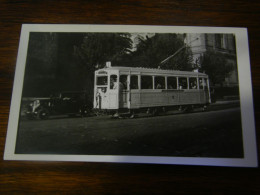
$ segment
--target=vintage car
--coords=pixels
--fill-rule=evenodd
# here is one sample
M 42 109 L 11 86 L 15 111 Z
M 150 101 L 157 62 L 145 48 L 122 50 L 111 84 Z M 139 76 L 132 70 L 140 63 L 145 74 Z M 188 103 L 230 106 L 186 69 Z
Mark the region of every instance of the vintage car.
M 86 93 L 84 92 L 63 92 L 56 95 L 55 96 L 51 95 L 51 97 L 47 99 L 36 99 L 27 106 L 27 108 L 26 115 L 28 119 L 33 119 L 37 118 L 42 119 L 46 119 L 50 117 L 48 116 L 59 115 L 63 115 L 74 116 L 78 115 L 83 116 L 87 116 L 90 114 L 92 107 L 92 103 L 88 98 Z

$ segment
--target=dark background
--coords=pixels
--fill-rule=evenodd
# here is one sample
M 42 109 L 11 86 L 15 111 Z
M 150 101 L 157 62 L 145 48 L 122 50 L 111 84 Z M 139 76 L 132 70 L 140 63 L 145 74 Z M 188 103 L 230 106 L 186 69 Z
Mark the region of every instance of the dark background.
M 257 139 L 259 143 L 259 108 L 260 86 L 259 79 L 260 25 L 260 3 L 256 1 L 226 1 L 222 0 L 212 1 L 172 1 L 168 0 L 154 1 L 145 0 L 141 1 L 130 0 L 122 1 L 35 1 L 17 1 L 13 0 L 7 1 L 1 0 L 0 5 L 0 154 L 3 158 L 4 148 L 15 68 L 21 25 L 22 23 L 73 24 L 119 24 L 164 25 L 209 26 L 248 27 L 253 89 Z M 227 193 L 241 193 L 260 194 L 259 184 L 260 178 L 260 172 L 258 168 L 239 168 L 169 165 L 122 164 L 108 163 L 62 162 L 36 162 L 6 161 L 0 160 L 0 194 L 29 193 L 58 193 L 81 194 L 93 194 L 112 193 L 116 194 L 135 193 L 214 193 L 218 194 Z

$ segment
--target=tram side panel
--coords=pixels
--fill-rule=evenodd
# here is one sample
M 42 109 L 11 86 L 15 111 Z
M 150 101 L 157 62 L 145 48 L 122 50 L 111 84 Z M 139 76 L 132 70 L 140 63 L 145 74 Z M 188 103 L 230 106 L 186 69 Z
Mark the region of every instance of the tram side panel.
M 134 109 L 150 107 L 168 106 L 185 105 L 194 105 L 205 104 L 209 103 L 209 96 L 207 90 L 154 90 L 140 90 L 124 91 L 118 96 L 117 92 L 110 90 L 105 93 L 101 93 L 101 101 L 100 103 L 101 109 L 118 109 L 118 101 L 119 103 L 119 108 L 123 108 Z
M 204 104 L 208 103 L 208 97 L 207 92 L 206 94 L 204 90 L 180 90 L 170 91 L 166 90 L 156 91 L 149 90 L 151 91 L 144 91 L 140 90 L 139 92 L 131 92 L 131 107 L 132 109 L 137 108 L 156 107 L 161 106 L 171 106 L 184 105 L 188 105 L 192 104 L 193 105 Z
M 118 109 L 118 96 L 116 92 L 110 92 L 108 96 L 109 98 L 109 102 L 108 100 L 109 104 L 107 107 L 109 109 Z
M 184 91 L 180 91 L 179 94 L 179 104 L 183 105 L 194 104 L 200 104 L 202 103 L 200 99 L 200 92 L 197 90 L 186 90 Z
M 171 105 L 194 105 L 207 104 L 209 100 L 209 98 L 207 92 L 203 90 L 199 90 L 195 89 L 196 90 L 190 89 L 188 90 L 179 90 L 175 92 L 172 92 L 170 91 L 167 93 L 169 98 L 169 104 Z M 175 97 L 178 100 L 176 101 L 174 101 Z M 177 102 L 177 104 L 175 103 Z
M 167 103 L 168 99 L 166 95 L 164 95 L 161 91 L 147 90 L 140 92 L 140 106 L 143 107 L 147 107 L 162 106 L 166 104 L 167 106 Z
M 119 96 L 119 108 L 128 108 L 129 94 L 127 91 L 123 91 Z
M 132 90 L 130 94 L 130 107 L 131 109 L 135 109 L 142 108 L 141 101 L 141 94 L 139 90 Z

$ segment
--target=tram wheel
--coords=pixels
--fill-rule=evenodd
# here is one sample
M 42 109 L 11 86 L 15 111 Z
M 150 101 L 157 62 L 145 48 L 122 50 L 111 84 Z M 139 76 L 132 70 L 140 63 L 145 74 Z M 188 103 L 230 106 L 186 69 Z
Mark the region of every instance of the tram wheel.
M 208 105 L 204 105 L 202 108 L 202 111 L 206 111 L 208 107 L 206 106 Z
M 158 108 L 153 108 L 152 111 L 152 116 L 157 116 L 159 113 Z
M 166 107 L 162 107 L 161 109 L 163 113 L 166 113 L 167 111 Z
M 193 105 L 188 105 L 187 108 L 187 112 L 192 112 L 193 110 Z
M 44 119 L 42 120 L 47 119 L 49 118 L 49 111 L 46 109 L 42 109 L 44 110 L 40 110 L 38 114 L 38 118 L 40 119 Z
M 181 109 L 182 110 L 178 109 L 180 110 L 178 111 L 182 111 L 186 113 L 194 111 L 193 110 L 193 105 L 184 105 L 186 106 L 182 106 Z

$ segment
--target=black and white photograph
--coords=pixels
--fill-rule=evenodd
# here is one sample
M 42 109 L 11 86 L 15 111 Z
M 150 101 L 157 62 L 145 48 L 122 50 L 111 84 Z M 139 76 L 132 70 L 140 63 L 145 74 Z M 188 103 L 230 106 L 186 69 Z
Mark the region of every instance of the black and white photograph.
M 97 25 L 28 25 L 22 27 L 15 77 L 4 159 L 9 160 L 34 160 L 145 163 L 256 167 L 257 163 L 251 80 L 247 32 L 246 28 L 151 26 Z

